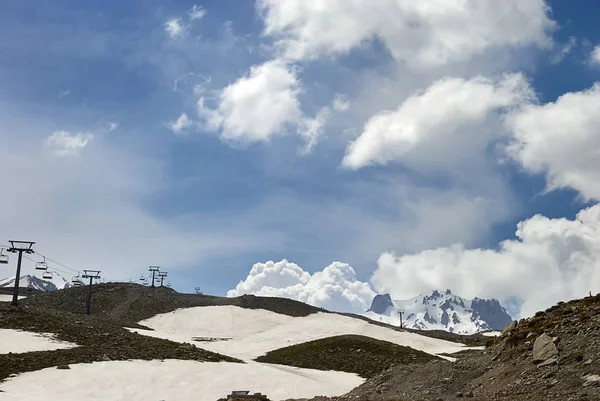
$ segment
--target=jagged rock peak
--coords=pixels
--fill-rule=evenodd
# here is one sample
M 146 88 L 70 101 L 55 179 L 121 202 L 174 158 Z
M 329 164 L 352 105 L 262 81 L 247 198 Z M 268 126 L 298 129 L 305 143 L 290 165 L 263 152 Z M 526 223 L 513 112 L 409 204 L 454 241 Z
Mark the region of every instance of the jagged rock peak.
M 387 294 L 382 294 L 376 295 L 372 301 L 371 306 L 367 312 L 373 312 L 379 314 L 385 314 L 388 310 L 388 308 L 393 308 L 394 306 L 392 299 L 389 293 L 385 293 Z

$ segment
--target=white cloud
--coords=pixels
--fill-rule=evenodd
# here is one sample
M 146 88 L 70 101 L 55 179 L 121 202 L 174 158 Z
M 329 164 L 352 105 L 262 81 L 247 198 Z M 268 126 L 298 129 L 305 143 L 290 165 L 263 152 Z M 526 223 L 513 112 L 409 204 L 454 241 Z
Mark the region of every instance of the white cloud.
M 248 294 L 277 297 L 290 298 L 329 310 L 338 311 L 361 313 L 367 310 L 375 294 L 369 284 L 357 280 L 355 271 L 350 265 L 339 262 L 334 262 L 321 271 L 310 274 L 297 265 L 284 259 L 278 262 L 269 261 L 265 263 L 255 263 L 246 279 L 238 284 L 235 289 L 229 291 L 227 296 L 232 297 Z
M 590 59 L 591 63 L 596 65 L 600 65 L 600 45 L 597 45 L 592 52 L 590 56 Z
M 189 17 L 192 21 L 197 20 L 203 18 L 206 14 L 206 10 L 201 6 L 193 5 L 193 6 L 188 12 Z
M 334 97 L 333 104 L 333 109 L 338 112 L 342 112 L 346 111 L 350 107 L 350 103 L 345 96 L 338 94 Z
M 219 97 L 217 108 L 213 110 L 206 107 L 204 98 L 200 98 L 198 105 L 199 114 L 206 124 L 205 129 L 214 131 L 222 128 L 221 139 L 248 142 L 268 141 L 272 136 L 285 134 L 287 129 L 291 125 L 295 125 L 300 121 L 302 114 L 298 97 L 302 89 L 301 84 L 293 68 L 280 60 L 272 60 L 260 65 L 253 66 L 247 76 L 242 77 L 222 90 Z
M 65 89 L 67 90 L 63 90 L 59 91 L 59 98 L 62 98 L 67 96 L 70 95 L 71 91 L 70 89 Z
M 278 39 L 277 43 L 287 57 L 295 60 L 318 57 L 323 55 L 344 53 L 377 37 L 382 40 L 396 59 L 414 66 L 436 66 L 455 61 L 463 61 L 492 47 L 505 46 L 511 47 L 534 45 L 545 47 L 552 43 L 549 33 L 556 25 L 548 16 L 549 9 L 544 0 L 508 0 L 504 1 L 488 0 L 477 1 L 443 0 L 420 2 L 409 0 L 353 0 L 333 0 L 325 2 L 321 0 L 259 0 L 256 5 L 265 22 L 265 33 Z
M 168 125 L 171 130 L 175 133 L 179 133 L 185 130 L 191 126 L 192 125 L 192 121 L 188 116 L 186 113 L 182 113 L 177 120 L 173 122 Z
M 495 81 L 479 76 L 468 80 L 461 78 L 445 78 L 437 81 L 424 91 L 417 92 L 408 98 L 395 111 L 383 111 L 372 117 L 366 122 L 362 134 L 348 146 L 342 163 L 345 167 L 356 169 L 375 164 L 386 164 L 391 161 L 401 161 L 414 167 L 419 166 L 429 169 L 433 167 L 447 167 L 458 162 L 472 158 L 474 153 L 481 158 L 485 148 L 499 132 L 486 132 L 485 127 L 465 131 L 465 126 L 486 122 L 490 125 L 488 118 L 491 113 L 522 105 L 534 99 L 533 91 L 522 74 L 512 74 Z
M 318 142 L 319 138 L 322 136 L 324 127 L 327 123 L 331 116 L 331 112 L 330 108 L 326 106 L 321 109 L 314 118 L 303 118 L 298 125 L 298 133 L 306 142 L 305 146 L 302 148 L 300 153 L 305 155 L 311 153 Z
M 182 37 L 185 31 L 185 26 L 181 24 L 181 20 L 177 18 L 172 18 L 168 20 L 167 21 L 164 27 L 166 32 L 169 36 L 169 37 L 173 39 L 177 38 Z
M 572 92 L 561 95 L 555 102 L 542 105 L 530 105 L 510 115 L 506 124 L 513 132 L 513 142 L 508 148 L 508 153 L 530 173 L 545 173 L 547 177 L 547 185 L 549 190 L 569 187 L 579 191 L 584 198 L 600 200 L 600 170 L 598 166 L 598 156 L 600 152 L 600 83 L 596 83 L 592 88 L 581 92 Z
M 72 134 L 66 131 L 57 131 L 45 140 L 46 145 L 52 149 L 53 153 L 59 156 L 75 155 L 85 148 L 93 138 L 92 133 L 80 133 Z
M 118 122 L 109 122 L 108 125 L 108 131 L 111 132 L 117 129 L 120 125 Z
M 448 288 L 467 297 L 495 297 L 502 301 L 513 297 L 522 301 L 521 316 L 528 316 L 557 302 L 585 296 L 589 292 L 600 293 L 600 204 L 580 212 L 574 221 L 563 219 L 551 219 L 538 215 L 519 223 L 517 227 L 517 240 L 508 240 L 501 243 L 498 250 L 466 249 L 460 244 L 447 248 L 441 248 L 400 256 L 390 253 L 382 254 L 378 262 L 378 267 L 371 280 L 378 292 L 390 292 L 394 298 L 407 298 L 432 288 Z
M 557 53 L 553 55 L 551 59 L 553 63 L 558 63 L 562 61 L 567 55 L 571 53 L 577 44 L 577 40 L 575 37 L 571 36 L 568 41 L 559 48 Z

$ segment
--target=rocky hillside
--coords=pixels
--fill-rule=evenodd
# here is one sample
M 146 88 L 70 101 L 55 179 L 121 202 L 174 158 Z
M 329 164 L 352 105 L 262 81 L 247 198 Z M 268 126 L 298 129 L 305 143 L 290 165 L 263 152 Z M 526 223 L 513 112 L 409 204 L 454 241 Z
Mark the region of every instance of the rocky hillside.
M 600 295 L 558 304 L 530 318 L 508 324 L 500 337 L 489 339 L 486 349 L 481 351 L 467 351 L 452 355 L 459 358 L 453 363 L 440 360 L 433 360 L 423 364 L 394 366 L 371 378 L 358 388 L 343 396 L 330 400 L 387 400 L 410 401 L 443 401 L 470 398 L 480 401 L 504 400 L 519 401 L 539 401 L 554 400 L 569 401 L 600 400 Z
M 389 294 L 380 294 L 375 297 L 369 310 L 363 315 L 371 319 L 398 326 L 400 322 L 399 311 L 403 311 L 403 327 L 421 330 L 444 330 L 459 334 L 473 334 L 479 332 L 493 330 L 501 330 L 512 318 L 496 299 L 487 300 L 476 298 L 468 300 L 454 294 L 449 290 L 435 290 L 430 293 L 425 294 L 406 300 L 393 300 Z
M 220 305 L 233 305 L 251 309 L 263 309 L 291 316 L 305 316 L 322 310 L 297 301 L 280 298 L 258 297 L 251 295 L 246 295 L 235 298 L 230 298 L 196 294 L 183 294 L 166 287 L 160 287 L 152 288 L 132 283 L 105 283 L 93 285 L 93 290 L 92 314 L 106 316 L 132 327 L 138 327 L 137 322 L 151 317 L 157 314 L 170 312 L 180 308 Z M 87 286 L 81 286 L 54 292 L 40 293 L 21 301 L 23 305 L 35 307 L 46 307 L 77 314 L 85 313 L 85 302 L 87 294 Z
M 408 347 L 363 336 L 347 335 L 326 338 L 287 347 L 272 351 L 256 359 L 259 362 L 288 365 L 302 368 L 322 370 L 332 370 L 356 373 L 365 378 L 370 378 L 392 366 L 400 364 L 411 364 L 422 363 L 438 358 L 424 352 Z

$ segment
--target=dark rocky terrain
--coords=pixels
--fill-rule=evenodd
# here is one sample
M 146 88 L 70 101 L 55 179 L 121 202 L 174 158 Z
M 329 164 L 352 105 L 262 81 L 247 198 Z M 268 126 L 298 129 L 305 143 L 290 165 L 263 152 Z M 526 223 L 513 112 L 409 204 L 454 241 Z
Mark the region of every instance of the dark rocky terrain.
M 364 378 L 370 378 L 392 366 L 400 364 L 417 364 L 427 362 L 437 358 L 424 352 L 408 347 L 367 337 L 354 335 L 345 335 L 321 339 L 291 346 L 272 351 L 256 359 L 259 362 L 279 364 L 317 370 L 331 370 L 355 373 Z
M 556 305 L 530 319 L 524 319 L 507 326 L 499 338 L 489 338 L 486 351 L 465 351 L 452 355 L 459 359 L 454 363 L 441 360 L 432 360 L 422 364 L 398 365 L 389 368 L 371 378 L 362 385 L 342 397 L 330 398 L 317 397 L 313 400 L 386 400 L 409 401 L 442 401 L 469 398 L 482 401 L 511 400 L 545 401 L 549 400 L 572 401 L 600 401 L 600 295 Z

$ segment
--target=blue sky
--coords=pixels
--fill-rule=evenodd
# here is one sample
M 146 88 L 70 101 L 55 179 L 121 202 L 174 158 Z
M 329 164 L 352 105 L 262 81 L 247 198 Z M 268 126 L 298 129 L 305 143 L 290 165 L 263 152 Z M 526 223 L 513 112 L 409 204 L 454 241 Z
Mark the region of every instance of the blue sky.
M 589 89 L 600 76 L 592 56 L 600 38 L 595 22 L 600 6 L 595 0 L 579 1 L 576 6 L 554 1 L 529 0 L 516 7 L 528 23 L 515 27 L 496 20 L 477 43 L 478 30 L 458 47 L 435 36 L 447 29 L 461 31 L 429 9 L 413 10 L 418 28 L 411 27 L 408 2 L 383 1 L 376 7 L 339 10 L 339 1 L 325 2 L 325 9 L 294 7 L 292 2 L 211 1 L 37 2 L 35 7 L 13 0 L 0 4 L 0 168 L 10 173 L 1 207 L 17 211 L 0 219 L 5 237 L 23 236 L 38 241 L 39 250 L 76 269 L 101 268 L 111 280 L 138 276 L 151 264 L 163 265 L 176 289 L 187 292 L 200 285 L 205 292 L 224 295 L 246 277 L 254 264 L 286 259 L 312 274 L 337 261 L 351 265 L 357 276 L 348 281 L 368 282 L 381 267 L 381 254 L 412 255 L 461 243 L 468 249 L 500 249 L 502 240 L 515 239 L 516 224 L 538 214 L 554 219 L 574 219 L 579 210 L 596 204 L 596 192 L 565 172 L 571 164 L 540 161 L 542 169 L 519 158 L 499 164 L 512 133 L 503 126 L 503 118 L 527 103 L 542 107 L 566 93 Z M 372 128 L 372 136 L 366 139 L 367 123 L 374 117 L 396 109 L 445 78 L 469 80 L 479 75 L 500 83 L 504 74 L 522 73 L 536 99 L 515 100 L 459 122 L 451 112 L 432 127 L 426 124 L 437 116 L 408 121 L 415 112 L 402 114 L 396 129 L 413 124 L 415 137 L 428 130 L 414 149 Z M 434 285 L 453 286 L 436 275 L 411 284 L 397 284 L 399 297 Z M 363 135 L 362 147 L 383 145 L 368 158 L 357 145 L 354 164 L 343 164 L 351 143 Z M 519 299 L 519 294 L 482 290 L 480 295 Z M 553 191 L 543 192 L 553 176 L 565 178 Z M 261 78 L 244 87 L 236 84 L 252 76 L 253 65 Z M 472 296 L 478 292 L 468 285 L 452 291 Z M 579 287 L 568 288 L 554 297 L 576 296 Z M 478 10 L 467 10 L 480 20 L 495 15 Z M 395 23 L 386 22 L 387 7 L 400 17 Z M 316 140 L 310 151 L 301 152 L 312 134 Z M 307 131 L 323 112 L 317 133 Z M 179 131 L 174 124 L 184 112 L 187 119 Z M 389 290 L 380 281 L 372 282 L 374 291 Z M 325 281 L 308 286 L 319 294 Z M 258 92 L 243 99 L 243 94 L 258 85 Z M 444 108 L 443 104 L 423 103 L 422 107 Z M 285 266 L 274 269 L 283 278 Z M 352 37 L 364 27 L 364 37 Z

